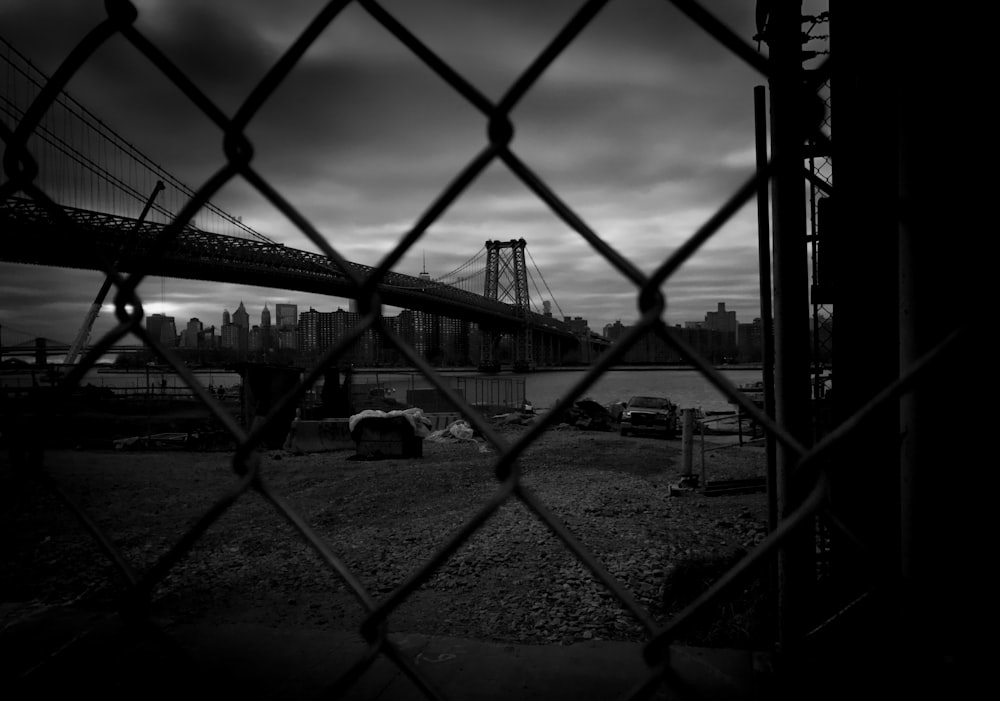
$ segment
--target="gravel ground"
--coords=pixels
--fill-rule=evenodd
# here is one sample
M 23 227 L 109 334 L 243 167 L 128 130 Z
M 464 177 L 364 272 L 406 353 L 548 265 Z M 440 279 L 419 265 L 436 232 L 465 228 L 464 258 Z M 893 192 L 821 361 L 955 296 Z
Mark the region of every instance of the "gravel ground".
M 766 530 L 766 501 L 764 493 L 734 496 L 674 495 L 668 487 L 681 476 L 681 442 L 559 427 L 546 433 L 521 459 L 522 481 L 659 623 L 720 574 L 720 567 L 695 568 L 703 558 L 719 561 L 762 540 Z M 422 459 L 353 461 L 353 450 L 298 456 L 270 450 L 262 461 L 262 481 L 303 518 L 331 552 L 339 556 L 377 602 L 415 572 L 496 493 L 495 452 L 470 442 L 425 443 Z M 388 617 L 393 631 L 528 643 L 642 639 L 638 623 L 524 503 L 510 498 Z M 271 502 L 252 492 L 242 496 L 204 534 L 157 588 L 155 614 L 169 620 L 356 629 L 364 614 L 357 598 L 302 540 Z M 139 573 L 145 572 L 214 503 L 232 491 L 235 480 L 227 453 L 67 451 L 46 454 L 46 467 L 64 491 L 87 509 Z M 39 484 L 12 473 L 4 455 L 0 460 L 2 519 L 0 600 L 32 606 L 71 604 L 100 609 L 110 606 L 120 586 L 114 570 L 65 507 Z M 756 646 L 767 622 L 758 605 L 759 585 L 722 606 L 686 641 L 700 644 Z M 763 448 L 730 446 L 705 453 L 708 480 L 764 476 Z M 512 441 L 523 428 L 514 425 L 501 428 Z M 700 452 L 695 451 L 694 472 L 701 473 Z

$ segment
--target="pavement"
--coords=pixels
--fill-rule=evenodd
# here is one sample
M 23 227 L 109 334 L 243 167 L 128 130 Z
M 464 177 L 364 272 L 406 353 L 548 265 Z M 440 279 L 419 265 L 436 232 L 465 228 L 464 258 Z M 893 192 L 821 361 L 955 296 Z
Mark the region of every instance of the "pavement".
M 57 607 L 26 610 L 0 604 L 0 682 L 5 700 L 49 698 L 59 695 L 90 696 L 104 700 L 130 698 L 159 699 L 226 694 L 258 699 L 338 698 L 353 701 L 405 701 L 440 698 L 462 701 L 557 701 L 563 699 L 581 701 L 627 698 L 650 675 L 638 643 L 588 641 L 572 645 L 511 645 L 456 638 L 389 634 L 401 657 L 430 682 L 427 694 L 385 654 L 380 654 L 346 690 L 332 686 L 366 655 L 367 647 L 359 636 L 348 632 L 313 629 L 280 629 L 241 624 L 207 626 L 159 621 L 146 632 L 125 624 L 118 615 Z M 766 658 L 747 651 L 673 646 L 670 651 L 672 666 L 682 684 L 711 699 L 736 700 L 760 698 L 766 675 Z M 653 699 L 676 698 L 660 683 Z

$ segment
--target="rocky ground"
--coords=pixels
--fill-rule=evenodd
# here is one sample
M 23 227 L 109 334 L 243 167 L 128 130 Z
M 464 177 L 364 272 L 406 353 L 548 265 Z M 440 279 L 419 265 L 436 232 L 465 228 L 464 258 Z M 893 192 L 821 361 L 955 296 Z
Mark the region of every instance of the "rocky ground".
M 357 597 L 291 526 L 284 510 L 301 518 L 327 550 L 341 559 L 375 602 L 383 600 L 407 578 L 427 569 L 430 558 L 498 492 L 494 469 L 498 453 L 481 442 L 425 443 L 422 458 L 356 461 L 351 450 L 297 456 L 274 449 L 265 452 L 260 473 L 270 499 L 252 491 L 243 494 L 207 530 L 155 590 L 157 615 L 171 620 L 250 622 L 272 625 L 357 628 L 365 612 Z M 723 562 L 762 539 L 766 531 L 766 495 L 706 496 L 699 491 L 677 494 L 672 488 L 682 473 L 681 441 L 621 436 L 611 430 L 584 430 L 564 425 L 548 431 L 525 451 L 519 463 L 522 483 L 659 623 L 720 575 Z M 511 496 L 391 613 L 391 630 L 518 642 L 571 642 L 590 639 L 633 640 L 643 637 L 639 623 L 525 504 Z M 45 453 L 46 468 L 64 492 L 88 511 L 141 575 L 212 506 L 232 493 L 238 481 L 226 452 L 128 452 L 100 450 L 65 450 Z M 5 454 L 0 460 L 2 515 L 0 600 L 28 605 L 74 604 L 96 608 L 111 606 L 120 585 L 112 567 L 63 504 L 38 482 L 12 471 Z M 687 639 L 693 643 L 744 647 L 768 645 L 769 618 L 762 605 L 763 587 L 757 583 L 715 609 Z M 709 480 L 764 476 L 764 448 L 716 443 L 708 444 L 702 476 L 700 444 L 696 443 L 693 472 Z M 497 426 L 506 441 L 516 441 L 526 428 L 516 422 Z

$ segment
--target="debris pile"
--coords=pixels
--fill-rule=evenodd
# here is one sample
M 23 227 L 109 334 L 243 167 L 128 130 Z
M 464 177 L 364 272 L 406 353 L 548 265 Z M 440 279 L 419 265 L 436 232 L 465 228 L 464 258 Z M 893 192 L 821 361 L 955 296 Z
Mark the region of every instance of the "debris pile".
M 616 421 L 608 409 L 595 401 L 588 399 L 583 399 L 574 403 L 571 408 L 563 410 L 561 417 L 561 423 L 565 423 L 580 429 L 592 431 L 613 431 L 617 429 Z

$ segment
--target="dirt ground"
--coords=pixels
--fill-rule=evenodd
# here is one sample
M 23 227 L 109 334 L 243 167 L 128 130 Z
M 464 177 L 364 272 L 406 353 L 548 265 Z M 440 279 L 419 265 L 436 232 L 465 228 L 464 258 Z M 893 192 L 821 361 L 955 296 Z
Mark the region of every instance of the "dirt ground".
M 0 601 L 30 607 L 71 604 L 96 609 L 110 609 L 123 589 L 123 578 L 52 487 L 85 510 L 118 551 L 135 579 L 150 575 L 172 547 L 181 555 L 152 580 L 153 613 L 165 620 L 262 623 L 266 625 L 356 629 L 375 602 L 393 601 L 388 619 L 391 630 L 515 642 L 562 642 L 641 639 L 643 627 L 556 533 L 562 528 L 657 622 L 662 622 L 722 573 L 719 566 L 766 535 L 765 493 L 719 496 L 672 490 L 682 475 L 681 440 L 618 436 L 614 431 L 588 431 L 562 426 L 546 431 L 517 461 L 524 499 L 513 493 L 488 515 L 482 511 L 503 488 L 494 475 L 499 452 L 484 442 L 424 442 L 421 459 L 355 460 L 353 449 L 298 456 L 274 449 L 263 452 L 257 481 L 247 481 L 234 471 L 231 452 L 56 450 L 44 454 L 44 480 L 13 469 L 6 453 L 0 454 L 0 563 Z M 743 647 L 766 645 L 769 633 L 758 582 L 718 607 L 686 637 L 692 643 Z M 765 476 L 764 448 L 723 444 L 694 443 L 693 470 L 703 481 Z M 437 567 L 429 563 L 469 523 L 486 516 Z M 519 425 L 497 425 L 504 441 L 516 442 L 527 428 Z M 410 579 L 414 583 L 397 602 L 392 594 Z

